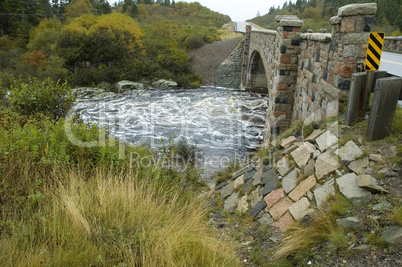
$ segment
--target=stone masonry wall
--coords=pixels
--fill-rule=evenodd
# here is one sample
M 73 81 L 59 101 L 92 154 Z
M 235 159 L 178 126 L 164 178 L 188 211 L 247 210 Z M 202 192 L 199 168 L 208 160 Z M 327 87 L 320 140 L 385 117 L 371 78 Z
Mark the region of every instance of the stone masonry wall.
M 251 73 L 250 69 L 256 52 L 261 54 L 267 78 L 269 106 L 264 145 L 268 145 L 269 141 L 285 130 L 296 120 L 301 120 L 309 122 L 324 119 L 338 114 L 339 104 L 347 99 L 353 73 L 362 71 L 365 59 L 369 34 L 377 7 L 375 3 L 367 4 L 354 4 L 341 7 L 338 11 L 338 15 L 330 19 L 333 29 L 332 34 L 318 33 L 301 34 L 301 28 L 304 23 L 295 16 L 276 16 L 278 26 L 277 31 L 248 31 L 245 38 L 248 44 L 245 48 L 242 75 L 242 87 L 247 88 Z
M 402 52 L 402 36 L 398 36 L 396 37 L 385 37 L 383 50 L 385 51 L 398 52 Z

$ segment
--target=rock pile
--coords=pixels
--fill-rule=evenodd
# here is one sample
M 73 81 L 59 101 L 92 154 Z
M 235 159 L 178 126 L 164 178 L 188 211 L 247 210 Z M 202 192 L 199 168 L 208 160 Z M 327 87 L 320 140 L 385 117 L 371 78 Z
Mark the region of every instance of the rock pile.
M 326 130 L 316 129 L 308 138 L 291 136 L 281 141 L 279 150 L 273 155 L 270 164 L 264 164 L 260 162 L 251 163 L 240 170 L 232 174 L 231 179 L 216 184 L 213 189 L 224 201 L 224 210 L 230 213 L 248 213 L 256 218 L 258 222 L 278 227 L 282 231 L 286 231 L 295 220 L 300 221 L 307 215 L 312 213 L 317 209 L 322 209 L 326 201 L 332 196 L 339 192 L 354 203 L 369 200 L 372 194 L 388 193 L 385 189 L 379 186 L 370 166 L 370 161 L 374 162 L 381 161 L 381 155 L 366 155 L 362 149 L 354 142 L 350 141 L 343 145 L 339 146 L 338 133 L 339 124 L 335 123 Z M 392 175 L 393 169 L 386 175 Z

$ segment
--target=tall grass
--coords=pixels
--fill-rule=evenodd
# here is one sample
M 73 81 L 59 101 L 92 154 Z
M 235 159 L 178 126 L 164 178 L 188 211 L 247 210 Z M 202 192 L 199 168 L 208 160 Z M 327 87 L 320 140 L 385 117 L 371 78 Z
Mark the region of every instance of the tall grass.
M 207 208 L 192 190 L 180 186 L 180 181 L 186 178 L 172 170 L 167 170 L 157 166 L 130 166 L 128 159 L 116 159 L 117 147 L 105 147 L 81 148 L 71 145 L 61 131 L 62 126 L 26 117 L 0 112 L 0 129 L 2 142 L 0 148 L 0 266 L 206 266 L 238 266 L 238 261 L 233 253 L 234 244 L 219 239 L 217 234 L 210 229 L 206 216 Z M 152 157 L 146 149 L 130 147 L 126 152 L 136 151 L 136 157 Z M 96 131 L 77 125 L 89 139 Z

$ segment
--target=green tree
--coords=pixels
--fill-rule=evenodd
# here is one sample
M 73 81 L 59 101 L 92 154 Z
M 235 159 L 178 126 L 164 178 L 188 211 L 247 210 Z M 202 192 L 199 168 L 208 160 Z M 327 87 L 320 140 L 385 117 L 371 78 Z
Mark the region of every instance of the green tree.
M 94 8 L 90 1 L 88 0 L 72 0 L 67 6 L 64 15 L 67 20 L 71 20 L 75 18 L 77 18 L 85 14 L 93 14 L 94 12 Z

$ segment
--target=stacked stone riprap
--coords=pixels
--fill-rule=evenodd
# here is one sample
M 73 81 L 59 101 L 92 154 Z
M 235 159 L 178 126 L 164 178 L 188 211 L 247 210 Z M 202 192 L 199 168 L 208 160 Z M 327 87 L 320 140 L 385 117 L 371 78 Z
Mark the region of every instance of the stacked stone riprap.
M 318 209 L 322 209 L 329 198 L 339 192 L 353 202 L 369 201 L 372 194 L 387 193 L 387 190 L 377 184 L 377 179 L 373 177 L 369 162 L 373 164 L 381 159 L 380 155 L 365 156 L 361 148 L 351 140 L 338 148 L 338 136 L 340 127 L 337 122 L 329 126 L 327 130 L 316 130 L 308 137 L 298 137 L 292 136 L 282 140 L 277 151 L 272 155 L 273 161 L 266 165 L 259 162 L 251 163 L 232 175 L 230 179 L 215 186 L 215 191 L 224 201 L 224 210 L 231 213 L 249 214 L 256 217 L 257 221 L 263 224 L 268 224 L 278 228 L 282 231 L 287 230 L 295 220 L 302 220 L 306 215 L 314 213 Z M 395 175 L 389 171 L 386 175 Z

